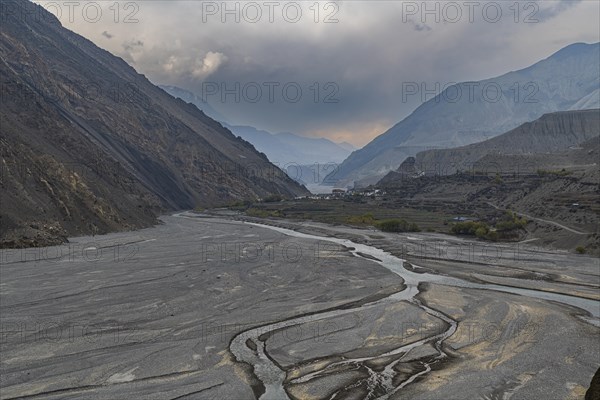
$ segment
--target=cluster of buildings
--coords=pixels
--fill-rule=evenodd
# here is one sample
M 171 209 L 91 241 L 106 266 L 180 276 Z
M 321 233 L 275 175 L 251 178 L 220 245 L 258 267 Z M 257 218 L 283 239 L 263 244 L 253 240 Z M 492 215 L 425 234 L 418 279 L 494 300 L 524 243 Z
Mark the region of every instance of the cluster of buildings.
M 325 200 L 329 200 L 346 198 L 351 197 L 361 197 L 378 198 L 383 196 L 387 193 L 385 191 L 378 189 L 363 189 L 359 190 L 353 189 L 343 189 L 335 188 L 329 193 L 313 194 L 309 196 L 299 197 L 297 199 Z

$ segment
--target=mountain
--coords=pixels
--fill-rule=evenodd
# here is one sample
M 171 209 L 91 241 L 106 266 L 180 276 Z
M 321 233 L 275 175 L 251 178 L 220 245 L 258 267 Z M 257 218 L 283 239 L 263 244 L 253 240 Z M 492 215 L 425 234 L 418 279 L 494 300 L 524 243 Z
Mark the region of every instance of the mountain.
M 451 149 L 431 150 L 418 153 L 416 157 L 416 165 L 422 169 L 436 169 L 443 174 L 451 174 L 459 170 L 466 171 L 479 168 L 478 163 L 485 155 L 514 155 L 547 154 L 560 152 L 579 145 L 592 139 L 600 134 L 600 110 L 594 110 L 559 112 L 544 115 L 540 118 L 532 122 L 526 123 L 508 132 L 489 140 L 466 146 Z
M 337 144 L 325 138 L 310 138 L 287 132 L 275 134 L 249 126 L 231 124 L 227 123 L 226 118 L 218 113 L 206 102 L 200 97 L 184 89 L 174 86 L 159 86 L 171 95 L 193 104 L 213 118 L 219 121 L 236 135 L 251 143 L 260 151 L 266 154 L 270 161 L 282 167 L 290 164 L 295 165 L 305 165 L 335 163 L 341 163 L 355 148 L 347 142 Z
M 595 91 L 586 96 L 581 99 L 570 108 L 570 110 L 576 110 L 595 109 L 600 108 L 600 89 L 596 89 Z
M 580 246 L 592 255 L 599 253 L 598 229 L 600 221 L 600 118 L 600 109 L 593 110 L 558 112 L 544 115 L 536 121 L 524 124 L 504 134 L 480 143 L 453 149 L 426 151 L 406 159 L 396 171 L 390 172 L 376 184 L 401 205 L 412 204 L 428 210 L 438 210 L 446 215 L 467 216 L 490 222 L 497 218 L 497 212 L 508 210 L 521 214 L 535 223 L 526 230 L 535 233 L 536 240 L 545 245 L 572 250 Z
M 373 183 L 390 170 L 395 170 L 403 160 L 422 151 L 435 148 L 448 148 L 470 144 L 494 137 L 516 127 L 525 122 L 535 120 L 544 114 L 557 111 L 587 109 L 599 103 L 600 72 L 596 66 L 600 57 L 600 43 L 592 44 L 577 43 L 564 48 L 551 56 L 527 68 L 494 78 L 476 82 L 464 82 L 449 87 L 434 98 L 424 103 L 406 118 L 375 139 L 363 148 L 351 154 L 342 164 L 336 174 L 337 184 Z
M 279 133 L 275 134 L 249 126 L 233 126 L 225 125 L 235 134 L 251 143 L 260 151 L 266 154 L 270 161 L 282 167 L 289 165 L 304 165 L 340 163 L 351 153 L 339 145 L 325 138 L 310 138 L 301 136 L 291 133 Z
M 0 29 L 0 80 L 2 87 L 1 122 L 1 182 L 0 238 L 3 246 L 30 246 L 61 242 L 68 235 L 78 235 L 136 228 L 153 224 L 159 212 L 220 204 L 235 200 L 260 198 L 275 194 L 289 197 L 306 194 L 307 190 L 282 173 L 250 144 L 234 135 L 194 106 L 171 96 L 138 73 L 123 60 L 99 48 L 86 39 L 62 27 L 57 18 L 40 6 L 28 1 L 16 3 L 21 9 L 3 19 Z
M 176 86 L 168 85 L 157 85 L 162 89 L 174 97 L 179 98 L 183 100 L 187 103 L 190 103 L 194 105 L 208 116 L 215 120 L 223 123 L 227 121 L 225 117 L 220 113 L 213 108 L 209 103 L 205 101 L 202 97 L 198 96 L 191 92 Z
M 340 142 L 342 143 L 338 143 L 338 147 L 339 146 L 346 150 L 350 152 L 357 150 L 353 145 L 347 142 Z
M 449 149 L 431 150 L 420 152 L 414 157 L 410 157 L 401 164 L 397 171 L 388 173 L 378 184 L 387 185 L 393 182 L 420 175 L 435 176 L 451 175 L 460 172 L 479 174 L 535 173 L 542 169 L 558 169 L 575 165 L 587 165 L 599 161 L 587 159 L 586 152 L 597 144 L 600 133 L 600 109 L 592 110 L 558 112 L 544 115 L 535 121 L 526 123 L 506 133 L 485 141 L 465 146 Z
M 324 180 L 329 174 L 337 169 L 342 162 L 351 152 L 340 145 L 324 138 L 309 138 L 289 133 L 282 133 L 274 134 L 248 126 L 232 126 L 226 125 L 232 132 L 251 143 L 260 151 L 267 155 L 270 161 L 279 166 L 294 180 L 306 186 L 311 192 L 330 191 L 330 188 L 319 188 L 320 185 L 328 185 Z
M 207 102 L 200 97 L 191 92 L 176 86 L 165 85 L 158 86 L 171 95 L 194 105 L 212 118 L 219 121 L 236 135 L 253 144 L 257 150 L 265 154 L 271 162 L 283 169 L 290 177 L 301 184 L 316 187 L 323 183 L 323 179 L 331 172 L 356 149 L 352 144 L 346 142 L 338 143 L 322 138 L 309 138 L 290 133 L 280 133 L 276 134 L 250 126 L 238 125 L 232 125 L 228 123 L 226 117 L 219 113 Z M 329 193 L 330 189 L 326 187 L 322 189 Z

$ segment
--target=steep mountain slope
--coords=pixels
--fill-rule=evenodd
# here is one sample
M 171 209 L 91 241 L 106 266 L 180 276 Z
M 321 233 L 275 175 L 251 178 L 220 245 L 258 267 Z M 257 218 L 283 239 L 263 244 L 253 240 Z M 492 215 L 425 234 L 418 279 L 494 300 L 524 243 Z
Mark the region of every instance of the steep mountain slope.
M 223 116 L 219 114 L 206 102 L 200 97 L 184 89 L 173 86 L 159 86 L 171 95 L 193 104 L 213 118 L 222 122 L 224 126 L 236 135 L 253 144 L 257 150 L 265 154 L 271 162 L 283 169 L 294 180 L 304 185 L 310 185 L 309 190 L 323 183 L 324 178 L 337 169 L 339 165 L 356 149 L 349 143 L 336 143 L 324 138 L 311 138 L 285 132 L 276 134 L 250 126 L 228 124 Z M 320 188 L 328 192 L 330 188 Z
M 349 152 L 352 152 L 358 149 L 353 145 L 351 143 L 345 142 L 341 142 L 336 144 Z
M 535 224 L 528 226 L 528 231 L 534 233 L 532 238 L 540 243 L 574 251 L 579 245 L 589 253 L 600 254 L 600 238 L 598 230 L 600 221 L 600 110 L 595 110 L 560 112 L 545 115 L 536 121 L 528 123 L 495 138 L 479 143 L 454 149 L 427 151 L 406 159 L 396 171 L 390 172 L 376 185 L 403 204 L 410 203 L 429 210 L 452 210 L 454 214 L 486 219 L 499 210 L 511 210 L 522 214 Z
M 270 161 L 283 168 L 286 164 L 301 165 L 336 163 L 342 163 L 355 148 L 349 143 L 338 144 L 324 138 L 314 138 L 306 137 L 287 132 L 276 134 L 250 126 L 231 124 L 227 122 L 226 118 L 213 109 L 210 105 L 200 97 L 184 89 L 174 86 L 161 86 L 159 86 L 173 96 L 195 105 L 211 117 L 221 122 L 236 135 L 253 144 L 257 150 L 266 154 Z
M 545 115 L 535 121 L 524 124 L 504 134 L 488 140 L 466 146 L 450 149 L 430 150 L 418 153 L 416 157 L 416 165 L 419 170 L 446 175 L 455 173 L 457 170 L 468 171 L 475 169 L 480 170 L 491 169 L 514 168 L 511 162 L 503 163 L 496 162 L 492 163 L 493 156 L 500 155 L 523 155 L 544 154 L 548 158 L 554 158 L 550 153 L 557 153 L 591 140 L 600 134 L 600 110 L 594 110 L 559 112 Z
M 599 109 L 600 107 L 600 89 L 596 89 L 595 91 L 586 96 L 581 99 L 574 105 L 569 109 L 572 110 Z
M 179 98 L 183 100 L 187 103 L 190 103 L 194 105 L 208 116 L 213 119 L 217 121 L 223 123 L 227 122 L 227 118 L 217 111 L 207 102 L 199 96 L 191 92 L 176 86 L 168 85 L 157 85 L 162 89 L 174 97 Z
M 564 168 L 581 170 L 597 168 L 600 133 L 600 109 L 591 110 L 560 112 L 547 114 L 535 121 L 524 124 L 504 134 L 485 141 L 466 146 L 449 149 L 431 150 L 418 153 L 415 157 L 408 157 L 396 171 L 391 171 L 378 182 L 378 186 L 392 186 L 424 176 L 448 176 L 459 172 L 474 176 L 538 174 L 540 170 L 556 171 Z
M 598 103 L 600 76 L 598 61 L 600 57 L 600 43 L 592 44 L 577 43 L 566 47 L 549 57 L 527 68 L 498 77 L 478 82 L 466 82 L 451 86 L 434 98 L 422 104 L 412 114 L 345 160 L 333 178 L 344 184 L 363 180 L 367 183 L 373 183 L 385 173 L 396 168 L 407 157 L 431 148 L 447 148 L 470 144 L 490 138 L 512 129 L 525 122 L 534 120 L 546 113 L 574 109 L 588 109 Z
M 0 221 L 0 236 L 5 246 L 34 245 L 63 240 L 60 236 L 103 232 L 151 225 L 160 210 L 174 210 L 221 203 L 237 199 L 261 197 L 276 193 L 286 196 L 306 194 L 306 190 L 283 174 L 250 144 L 238 138 L 192 105 L 176 99 L 152 84 L 121 59 L 99 48 L 84 38 L 62 27 L 57 19 L 38 5 L 25 1 L 17 4 L 27 10 L 3 17 L 0 32 L 0 82 L 2 86 L 1 129 L 2 159 Z

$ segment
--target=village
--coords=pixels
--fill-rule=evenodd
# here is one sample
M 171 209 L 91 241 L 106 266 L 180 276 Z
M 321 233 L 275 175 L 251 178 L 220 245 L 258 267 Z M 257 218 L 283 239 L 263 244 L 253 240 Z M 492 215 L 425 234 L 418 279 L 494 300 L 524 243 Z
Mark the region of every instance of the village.
M 330 193 L 326 193 L 312 194 L 308 196 L 301 196 L 294 198 L 297 200 L 307 199 L 314 200 L 337 200 L 347 198 L 359 197 L 368 198 L 381 198 L 387 194 L 386 192 L 380 189 L 348 189 L 334 188 Z

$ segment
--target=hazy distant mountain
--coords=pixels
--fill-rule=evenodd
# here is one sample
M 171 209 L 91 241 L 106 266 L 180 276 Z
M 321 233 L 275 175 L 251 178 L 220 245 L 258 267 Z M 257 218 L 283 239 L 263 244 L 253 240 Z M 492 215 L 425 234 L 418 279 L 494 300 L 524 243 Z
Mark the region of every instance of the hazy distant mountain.
M 290 176 L 299 182 L 306 183 L 320 183 L 327 174 L 323 175 L 324 171 L 332 171 L 356 149 L 350 144 L 345 142 L 338 144 L 324 138 L 314 138 L 306 137 L 287 132 L 274 134 L 251 126 L 233 125 L 226 122 L 226 118 L 213 110 L 211 106 L 199 97 L 188 91 L 174 86 L 159 86 L 172 95 L 195 105 L 213 118 L 222 122 L 224 126 L 236 135 L 253 144 L 257 150 L 265 154 L 271 162 L 290 172 Z M 330 164 L 335 164 L 334 168 Z M 314 173 L 309 171 L 314 169 Z M 303 173 L 295 171 L 305 171 Z
M 309 165 L 317 163 L 321 164 L 334 163 L 340 163 L 352 152 L 325 138 L 310 138 L 301 136 L 291 133 L 279 133 L 275 134 L 249 126 L 232 126 L 223 124 L 235 134 L 246 140 L 254 145 L 256 149 L 266 154 L 270 161 L 282 167 L 289 164 L 294 165 Z
M 62 27 L 57 18 L 40 6 L 25 1 L 13 4 L 33 10 L 37 18 L 21 18 L 16 15 L 33 15 L 17 10 L 13 17 L 5 18 L 0 26 L 0 76 L 2 84 L 1 131 L 1 214 L 0 235 L 5 245 L 45 245 L 44 236 L 87 234 L 145 226 L 154 222 L 157 212 L 221 204 L 234 200 L 260 198 L 276 193 L 289 197 L 309 193 L 274 166 L 248 142 L 238 138 L 195 107 L 171 96 L 152 84 L 124 61 L 101 49 L 86 39 Z
M 347 142 L 340 142 L 342 143 L 337 143 L 338 145 L 339 146 L 346 150 L 350 152 L 352 152 L 356 150 L 356 147 L 355 147 L 351 144 Z
M 309 138 L 289 133 L 272 134 L 266 131 L 247 126 L 230 126 L 225 124 L 233 133 L 253 144 L 257 150 L 266 154 L 270 161 L 284 170 L 291 178 L 304 185 L 311 186 L 321 185 L 328 174 L 336 170 L 344 159 L 352 152 L 346 148 L 352 145 L 346 144 L 345 148 L 327 139 L 321 138 Z
M 574 105 L 569 110 L 577 110 L 596 109 L 600 108 L 600 89 L 596 89 L 595 91 L 586 96 L 581 99 Z
M 599 99 L 600 72 L 597 67 L 600 56 L 600 43 L 592 44 L 577 43 L 564 48 L 548 58 L 522 70 L 508 73 L 499 77 L 477 82 L 465 82 L 448 88 L 439 95 L 421 105 L 409 116 L 361 149 L 351 154 L 329 180 L 337 179 L 340 184 L 351 184 L 356 181 L 372 184 L 385 173 L 398 167 L 403 160 L 421 151 L 433 148 L 446 148 L 470 144 L 496 136 L 528 121 L 532 121 L 549 112 L 597 107 Z
M 324 181 L 327 176 L 336 171 L 340 164 L 335 163 L 313 163 L 315 164 L 302 165 L 288 164 L 285 166 L 285 170 L 289 177 L 302 184 L 314 193 L 331 193 L 333 183 L 327 182 Z
M 415 176 L 421 173 L 428 175 L 451 175 L 458 171 L 473 173 L 499 174 L 512 173 L 535 173 L 537 170 L 559 165 L 563 167 L 571 161 L 574 165 L 579 162 L 588 163 L 584 156 L 579 156 L 579 160 L 566 160 L 564 156 L 558 157 L 559 153 L 594 144 L 600 135 L 600 109 L 592 110 L 558 112 L 544 115 L 535 121 L 526 123 L 508 132 L 485 141 L 457 148 L 423 151 L 405 161 L 397 171 L 388 173 L 379 183 L 387 186 L 397 180 L 405 179 L 408 175 Z M 598 158 L 592 162 L 599 162 Z

